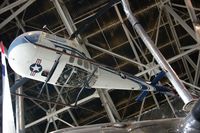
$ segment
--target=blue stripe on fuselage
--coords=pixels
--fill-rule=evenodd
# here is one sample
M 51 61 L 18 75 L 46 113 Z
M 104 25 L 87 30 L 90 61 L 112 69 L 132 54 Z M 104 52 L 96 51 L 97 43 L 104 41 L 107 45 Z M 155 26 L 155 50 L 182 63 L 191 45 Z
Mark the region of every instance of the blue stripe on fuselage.
M 56 47 L 64 48 L 63 49 L 71 51 L 86 59 L 88 58 L 82 53 L 76 49 L 62 44 L 62 43 L 57 42 L 50 39 L 47 40 L 51 41 Z M 59 44 L 59 45 L 58 46 L 58 44 Z

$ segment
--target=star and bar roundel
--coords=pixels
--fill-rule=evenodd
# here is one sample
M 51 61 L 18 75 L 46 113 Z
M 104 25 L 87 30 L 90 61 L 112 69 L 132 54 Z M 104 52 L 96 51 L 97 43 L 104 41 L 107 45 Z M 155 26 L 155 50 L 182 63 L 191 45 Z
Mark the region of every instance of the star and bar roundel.
M 35 76 L 36 73 L 38 73 L 42 71 L 42 66 L 40 65 L 42 60 L 41 59 L 37 59 L 36 62 L 29 66 L 31 67 L 29 67 L 31 72 L 30 74 L 31 76 Z

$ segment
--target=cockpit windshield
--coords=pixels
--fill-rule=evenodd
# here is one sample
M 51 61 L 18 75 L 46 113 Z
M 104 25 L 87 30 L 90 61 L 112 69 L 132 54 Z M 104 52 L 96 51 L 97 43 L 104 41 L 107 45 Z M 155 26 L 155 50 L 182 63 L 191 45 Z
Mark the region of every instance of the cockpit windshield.
M 24 36 L 25 38 L 26 39 L 31 42 L 34 43 L 38 42 L 41 32 L 28 32 L 30 33 L 26 33 L 28 34 Z

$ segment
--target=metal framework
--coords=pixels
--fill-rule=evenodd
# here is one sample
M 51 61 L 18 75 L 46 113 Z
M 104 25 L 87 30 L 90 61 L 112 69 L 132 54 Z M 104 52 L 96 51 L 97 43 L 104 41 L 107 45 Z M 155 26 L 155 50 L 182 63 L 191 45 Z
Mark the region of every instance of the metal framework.
M 178 117 L 177 112 L 177 108 L 174 108 L 172 102 L 175 97 L 169 97 L 165 94 L 164 98 L 159 99 L 156 93 L 152 93 L 145 98 L 139 106 L 133 100 L 137 93 L 133 92 L 128 92 L 128 97 L 117 104 L 111 96 L 112 93 L 104 90 L 97 90 L 93 93 L 85 97 L 78 101 L 79 110 L 84 110 L 91 114 L 91 116 L 83 120 L 76 114 L 76 110 L 67 105 L 71 102 L 72 106 L 74 103 L 67 99 L 69 93 L 74 91 L 64 88 L 47 86 L 43 98 L 48 100 L 40 101 L 36 99 L 16 97 L 16 112 L 17 128 L 17 132 L 22 133 L 26 130 L 29 131 L 42 132 L 46 133 L 50 131 L 66 127 L 73 127 L 86 124 L 97 123 L 102 119 L 106 119 L 105 121 L 115 122 L 130 119 L 142 120 L 142 115 L 149 109 L 155 108 L 160 109 L 160 105 L 165 102 L 168 103 L 172 111 L 173 117 Z M 172 52 L 175 48 L 177 50 L 176 55 L 165 57 L 167 62 L 171 65 L 176 64 L 182 66 L 184 73 L 177 74 L 182 82 L 176 80 L 172 83 L 177 84 L 178 81 L 180 89 L 185 87 L 181 84 L 187 85 L 187 90 L 192 94 L 198 96 L 200 90 L 199 85 L 200 71 L 199 36 L 199 32 L 195 29 L 197 24 L 200 24 L 199 20 L 200 2 L 198 7 L 194 8 L 190 0 L 185 0 L 185 5 L 178 4 L 168 0 L 154 0 L 153 4 L 145 8 L 136 11 L 132 10 L 136 17 L 147 12 L 154 10 L 158 10 L 158 16 L 151 28 L 146 28 L 145 31 L 151 37 L 153 45 L 162 52 L 163 48 L 171 47 Z M 92 58 L 98 61 L 103 55 L 109 55 L 113 60 L 115 69 L 123 70 L 123 67 L 129 64 L 139 70 L 133 75 L 144 77 L 147 81 L 160 70 L 160 63 L 156 63 L 155 59 L 150 56 L 150 52 L 142 46 L 141 35 L 136 34 L 136 31 L 131 29 L 127 21 L 127 17 L 124 16 L 124 12 L 120 10 L 122 3 L 118 2 L 112 6 L 112 13 L 116 13 L 117 19 L 113 22 L 102 26 L 100 19 L 96 19 L 97 30 L 83 34 L 77 37 L 76 40 L 88 50 Z M 37 15 L 25 20 L 22 16 L 18 17 L 18 15 L 26 10 L 35 3 L 35 0 L 20 0 L 9 4 L 8 0 L 5 0 L 0 6 L 0 14 L 3 14 L 9 11 L 12 13 L 0 23 L 1 34 L 8 32 L 18 26 L 17 36 L 20 30 L 24 32 L 30 29 L 40 29 L 41 27 L 31 25 L 30 21 L 51 11 L 56 10 L 56 14 L 61 20 L 58 26 L 57 25 L 50 31 L 61 36 L 64 32 L 70 35 L 87 19 L 92 17 L 99 8 L 106 3 L 101 4 L 98 8 L 92 9 L 89 11 L 76 18 L 72 17 L 70 12 L 64 3 L 67 1 L 57 0 L 53 0 L 50 2 L 53 6 Z M 113 30 L 116 26 L 120 27 L 123 35 L 125 36 L 126 40 L 117 45 L 112 46 L 110 39 L 107 35 L 107 31 Z M 37 89 L 38 83 L 32 82 L 32 83 L 17 90 L 17 93 L 30 94 L 34 96 L 38 94 Z M 95 110 L 83 105 L 97 100 L 101 101 L 103 108 L 99 109 L 102 111 Z M 129 57 L 116 52 L 119 48 L 127 46 L 128 45 L 131 49 L 133 56 Z M 163 29 L 169 41 L 159 44 L 160 39 Z M 189 93 L 185 91 L 186 95 L 183 99 L 185 103 L 189 102 L 192 98 Z M 32 115 L 31 110 L 37 108 L 41 112 L 39 116 Z M 126 111 L 133 106 L 137 106 L 135 111 L 126 115 Z M 181 34 L 177 32 L 177 27 L 185 30 L 185 33 Z M 26 116 L 26 111 L 23 114 L 23 106 L 26 108 L 24 109 L 30 111 L 29 116 Z M 186 38 L 190 38 L 192 43 L 184 42 L 182 41 Z M 101 36 L 102 40 L 98 42 L 93 39 Z M 33 105 L 31 107 L 25 104 L 24 104 L 26 100 Z M 152 97 L 153 104 L 146 106 Z M 42 125 L 45 129 L 41 131 L 38 125 Z M 8 28 L 4 28 L 9 24 L 13 24 Z M 198 55 L 196 61 L 193 55 Z M 55 101 L 57 103 L 46 102 L 48 101 Z M 98 51 L 94 55 L 92 51 Z M 166 67 L 166 63 L 161 67 Z M 188 24 L 192 22 L 192 26 Z M 169 68 L 168 71 L 173 69 Z M 174 80 L 173 76 L 170 77 Z M 16 21 L 10 21 L 14 19 Z M 63 105 L 59 105 L 61 102 Z M 26 122 L 24 122 L 24 116 Z

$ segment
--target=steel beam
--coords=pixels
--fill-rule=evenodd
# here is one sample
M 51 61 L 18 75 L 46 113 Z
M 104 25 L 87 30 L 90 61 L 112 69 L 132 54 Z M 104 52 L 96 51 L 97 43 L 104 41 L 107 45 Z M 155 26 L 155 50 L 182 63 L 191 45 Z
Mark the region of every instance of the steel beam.
M 194 70 L 197 70 L 197 67 L 193 60 L 188 56 L 190 55 L 186 55 L 184 56 L 187 61 L 188 62 L 189 62 L 191 66 L 192 66 Z
M 34 2 L 36 0 L 30 0 L 27 2 L 21 7 L 17 10 L 10 16 L 1 23 L 0 24 L 0 30 L 2 28 L 7 24 L 19 14 Z
M 173 57 L 167 60 L 168 63 L 171 63 L 176 61 L 182 57 L 183 56 L 188 55 L 188 54 L 200 49 L 200 46 L 199 45 L 195 45 L 197 46 L 193 48 L 182 53 L 180 53 L 180 54 Z M 151 66 L 153 67 L 149 68 L 146 70 L 142 72 L 135 74 L 135 76 L 140 76 L 154 69 L 159 67 L 159 65 L 154 65 L 156 66 Z
M 192 4 L 191 0 L 184 0 L 185 3 L 189 14 L 193 24 L 198 22 L 197 15 L 196 17 L 195 11 Z M 195 27 L 194 26 L 194 28 L 195 28 Z
M 199 22 L 199 21 L 195 13 L 195 11 L 192 4 L 191 0 L 184 0 L 189 14 L 194 28 L 196 32 L 197 42 L 199 42 L 200 44 L 200 32 L 199 34 L 197 27 L 196 29 L 196 24 L 200 23 Z M 200 69 L 200 53 L 199 51 L 197 63 L 197 67 L 195 75 L 193 84 L 196 85 L 198 85 L 199 78 L 200 76 L 200 71 L 199 73 Z
M 160 65 L 163 70 L 166 71 L 166 75 L 170 81 L 174 86 L 177 92 L 181 98 L 184 102 L 185 104 L 184 109 L 186 110 L 190 109 L 190 106 L 192 102 L 193 104 L 193 99 L 189 92 L 188 91 L 178 77 L 174 71 L 166 60 L 160 52 L 158 48 L 155 46 L 153 42 L 144 30 L 137 20 L 133 15 L 128 2 L 127 0 L 122 0 L 122 4 L 125 12 L 129 20 L 133 27 L 141 38 L 156 60 Z
M 198 89 L 200 92 L 200 87 L 197 86 L 187 82 L 183 80 L 182 81 L 183 83 L 188 86 Z
M 181 44 L 179 40 L 178 36 L 175 29 L 173 25 L 173 23 L 170 16 L 168 12 L 165 12 L 169 23 L 171 32 L 176 44 L 177 49 L 179 54 L 182 52 L 184 52 L 179 48 L 181 48 Z M 181 59 L 183 63 L 184 68 L 188 77 L 189 77 L 189 80 L 192 84 L 193 80 L 192 75 L 191 73 L 188 65 L 185 58 L 183 57 L 181 57 Z
M 69 35 L 73 34 L 73 33 L 76 29 L 71 18 L 69 13 L 67 9 L 65 7 L 65 11 L 64 13 L 62 6 L 61 8 L 61 4 L 63 5 L 65 3 L 61 0 L 59 1 L 57 0 L 51 0 L 53 3 L 62 21 Z M 59 2 L 63 2 L 61 3 Z
M 164 5 L 164 7 L 169 14 L 172 15 L 175 20 L 179 22 L 181 26 L 185 29 L 192 38 L 198 42 L 198 41 L 195 34 L 194 29 L 193 31 L 189 25 L 188 27 L 188 24 L 184 22 L 184 20 L 172 9 L 170 9 L 172 8 L 167 5 Z
M 137 121 L 140 121 L 141 119 L 142 114 L 144 106 L 144 104 L 146 99 L 145 97 L 142 101 L 142 102 L 139 113 Z
M 58 117 L 56 117 L 58 120 L 71 127 L 76 127 L 74 126 L 69 123 Z
M 126 25 L 125 25 L 122 17 L 116 4 L 114 7 L 120 21 L 123 29 L 130 45 L 134 54 L 136 58 L 137 62 L 141 63 L 140 56 L 139 58 L 138 52 L 137 52 L 133 42 L 131 38 L 131 34 Z M 155 102 L 158 108 L 160 108 L 159 105 L 159 104 L 154 94 L 154 92 L 151 92 L 151 96 L 152 95 Z M 144 57 L 144 58 L 148 64 L 150 63 L 146 56 L 145 55 L 142 51 L 140 51 L 141 53 Z M 142 71 L 144 71 L 144 67 L 138 66 L 138 69 Z M 148 78 L 146 74 L 144 74 L 144 77 L 147 81 L 148 79 Z M 161 12 L 159 14 L 159 23 L 160 22 Z M 158 22 L 158 30 L 156 31 L 159 31 L 160 23 L 159 24 Z M 135 40 L 134 42 L 137 44 L 137 43 Z
M 166 95 L 164 95 L 173 113 L 176 118 L 178 117 L 176 114 L 175 110 L 171 102 L 170 101 L 169 97 Z
M 99 47 L 92 44 L 88 42 L 86 42 L 85 45 L 98 50 L 108 54 L 116 57 L 127 61 L 136 65 L 142 66 L 146 68 L 148 67 L 146 65 L 133 60 L 128 58 L 115 53 L 105 49 Z
M 78 123 L 75 117 L 70 109 L 67 110 L 75 125 L 78 126 Z M 60 97 L 61 98 L 62 103 L 67 104 L 62 95 L 61 95 L 61 92 L 62 90 L 60 91 L 58 90 L 58 88 L 55 86 L 54 87 L 57 93 L 58 93 L 58 97 Z M 61 88 L 62 89 L 62 88 Z M 57 100 L 56 101 L 57 101 Z
M 24 98 L 20 96 L 18 96 L 16 95 L 16 103 L 15 107 L 16 105 L 16 111 L 15 109 L 16 113 L 16 133 L 25 133 L 25 129 L 24 114 Z M 23 93 L 23 89 L 24 88 L 20 87 L 16 89 L 16 93 L 18 94 L 22 94 Z M 16 81 L 20 80 L 20 76 L 16 74 L 15 75 L 15 81 Z
M 68 106 L 65 107 L 56 111 L 52 113 L 37 120 L 26 125 L 25 124 L 25 128 L 28 128 L 37 124 L 50 118 L 56 115 L 68 110 L 69 109 L 71 108 Z M 98 98 L 99 96 L 96 92 L 91 95 L 85 98 L 78 101 L 77 104 L 78 105 L 83 103 L 87 101 L 92 99 L 93 98 Z M 74 105 L 73 103 L 72 105 Z
M 105 90 L 101 89 L 97 89 L 97 91 L 99 95 L 101 101 L 107 113 L 108 117 L 110 121 L 110 122 L 115 123 L 116 121 L 113 114 L 111 109 L 105 96 L 104 93 Z
M 26 31 L 20 21 L 18 17 L 16 15 L 15 19 L 17 23 L 18 28 L 20 28 L 24 34 Z M 14 13 L 13 9 L 10 9 L 10 10 L 12 13 L 13 14 Z M 11 5 L 10 4 L 7 0 L 6 4 L 7 2 L 7 5 Z
M 0 9 L 0 14 L 1 14 L 7 11 L 12 9 L 17 6 L 18 6 L 23 3 L 29 0 L 19 0 L 11 4 L 9 4 L 9 5 L 5 7 Z
M 184 5 L 182 5 L 173 3 L 170 5 L 183 8 L 188 8 Z M 194 7 L 193 6 L 194 10 L 199 11 L 200 11 L 200 8 L 196 8 Z
M 196 64 L 197 68 L 195 71 L 195 75 L 193 84 L 196 85 L 198 85 L 200 74 L 200 51 L 198 54 L 197 66 Z
M 107 100 L 107 102 L 112 112 L 119 122 L 120 121 L 122 120 L 113 102 L 108 92 L 108 90 L 103 90 L 103 92 Z

